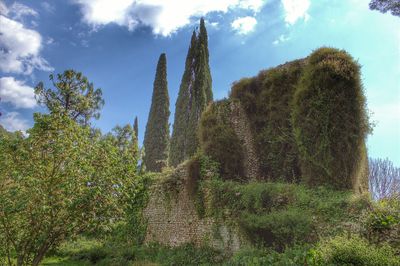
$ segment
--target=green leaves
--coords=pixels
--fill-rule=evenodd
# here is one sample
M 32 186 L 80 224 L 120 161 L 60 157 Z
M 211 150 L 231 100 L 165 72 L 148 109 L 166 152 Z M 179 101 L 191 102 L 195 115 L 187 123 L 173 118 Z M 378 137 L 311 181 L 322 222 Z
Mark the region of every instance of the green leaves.
M 124 217 L 128 202 L 126 198 L 136 173 L 137 147 L 136 140 L 132 138 L 133 128 L 121 128 L 113 135 L 103 137 L 97 133 L 93 135 L 90 128 L 81 126 L 63 112 L 54 112 L 49 115 L 35 114 L 35 126 L 28 132 L 29 136 L 25 138 L 20 137 L 16 139 L 6 138 L 0 139 L 0 220 L 0 237 L 6 239 L 3 247 L 10 255 L 13 251 L 24 264 L 39 262 L 48 249 L 55 247 L 65 238 L 106 225 L 112 221 L 116 221 Z
M 49 77 L 54 87 L 53 89 L 45 89 L 42 81 L 35 88 L 36 99 L 37 99 L 39 103 L 44 104 L 52 113 L 57 112 L 62 112 L 69 116 L 73 120 L 85 125 L 89 124 L 89 119 L 93 118 L 98 119 L 100 115 L 99 111 L 104 104 L 104 100 L 102 98 L 102 93 L 101 89 L 95 89 L 93 83 L 90 83 L 87 78 L 80 73 L 70 69 L 61 74 L 56 74 L 56 80 L 52 73 Z

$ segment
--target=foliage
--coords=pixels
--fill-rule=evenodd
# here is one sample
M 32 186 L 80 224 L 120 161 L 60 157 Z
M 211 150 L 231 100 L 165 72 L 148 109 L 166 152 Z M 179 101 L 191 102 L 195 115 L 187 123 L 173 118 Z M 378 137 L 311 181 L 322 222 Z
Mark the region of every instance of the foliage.
M 291 104 L 296 85 L 302 73 L 304 62 L 300 59 L 275 68 L 260 72 L 257 77 L 243 79 L 233 85 L 231 93 L 231 98 L 239 100 L 249 119 L 254 136 L 254 140 L 262 170 L 264 176 L 270 180 L 280 180 L 295 181 L 299 176 L 298 156 L 296 144 L 294 139 L 290 117 L 292 109 Z
M 146 153 L 144 157 L 144 163 L 148 171 L 157 172 L 161 172 L 162 168 L 167 166 L 169 139 L 169 117 L 170 113 L 169 108 L 169 101 L 167 81 L 167 75 L 166 54 L 161 54 L 158 62 L 153 91 L 152 102 L 144 138 L 144 145 Z
M 286 248 L 283 252 L 280 253 L 273 250 L 256 248 L 249 248 L 241 250 L 237 253 L 233 255 L 234 256 L 223 265 L 236 266 L 242 266 L 247 265 L 258 266 L 269 265 L 273 266 L 290 265 L 296 266 L 301 265 L 308 265 L 308 251 L 309 247 L 306 245 L 301 246 L 295 246 L 290 248 Z
M 399 16 L 400 18 L 400 2 L 397 0 L 371 0 L 371 2 L 369 4 L 369 8 L 372 10 L 377 10 L 383 13 L 390 11 L 393 16 Z
M 209 105 L 205 112 L 203 114 L 200 122 L 199 131 L 201 148 L 203 152 L 219 163 L 220 176 L 224 179 L 239 179 L 243 177 L 244 173 L 243 161 L 244 159 L 243 149 L 240 141 L 234 131 L 233 126 L 230 120 L 231 111 L 230 110 L 231 102 L 227 100 L 223 100 Z
M 143 174 L 145 175 L 138 176 L 135 179 L 132 186 L 128 193 L 128 199 L 126 211 L 126 225 L 122 228 L 124 228 L 124 236 L 127 243 L 132 243 L 136 245 L 139 245 L 143 243 L 146 233 L 147 226 L 147 222 L 143 216 L 143 209 L 147 206 L 148 198 L 149 200 L 148 189 L 149 185 L 153 177 L 151 174 Z
M 136 169 L 134 154 L 115 145 L 117 139 L 111 136 L 103 138 L 98 134 L 93 134 L 89 128 L 80 126 L 64 113 L 52 113 L 48 115 L 34 114 L 35 125 L 29 132 L 29 136 L 25 138 L 20 137 L 13 139 L 0 139 L 0 211 L 0 237 L 6 241 L 0 247 L 9 259 L 15 254 L 17 258 L 17 265 L 29 264 L 38 265 L 47 251 L 58 246 L 65 238 L 99 228 L 107 228 L 109 223 L 123 218 L 126 204 L 126 193 L 135 175 Z
M 199 33 L 193 32 L 190 45 L 186 59 L 185 68 L 180 87 L 178 96 L 175 107 L 175 115 L 169 157 L 170 166 L 175 166 L 194 155 L 199 147 L 198 134 L 197 130 L 201 115 L 207 106 L 212 100 L 212 82 L 209 65 L 208 39 L 206 29 L 204 23 L 204 19 L 201 19 Z
M 246 184 L 230 181 L 224 181 L 216 179 L 202 180 L 198 192 L 203 201 L 203 215 L 229 221 L 235 221 L 247 236 L 249 240 L 255 244 L 269 246 L 281 251 L 286 247 L 298 243 L 314 242 L 321 236 L 330 236 L 342 232 L 350 230 L 348 223 L 356 223 L 362 212 L 369 204 L 369 200 L 362 196 L 355 197 L 350 191 L 337 191 L 323 187 L 311 189 L 301 185 L 271 182 L 251 182 Z
M 293 61 L 259 73 L 256 77 L 243 79 L 233 85 L 230 98 L 239 100 L 249 118 L 262 171 L 267 179 L 297 182 L 302 178 L 307 183 L 314 186 L 329 185 L 343 189 L 355 188 L 362 192 L 367 189 L 367 167 L 365 141 L 366 135 L 371 131 L 366 112 L 366 104 L 361 82 L 359 66 L 350 55 L 343 51 L 330 48 L 320 48 L 304 59 Z
M 377 244 L 386 243 L 396 249 L 396 253 L 400 255 L 400 203 L 397 198 L 386 198 L 381 200 L 374 204 L 372 209 L 364 215 L 362 221 L 364 232 L 364 236 L 371 242 Z
M 55 88 L 45 89 L 42 81 L 35 88 L 35 92 L 38 102 L 43 104 L 48 108 L 51 113 L 56 112 L 63 112 L 75 121 L 79 122 L 81 124 L 87 125 L 91 118 L 99 119 L 100 115 L 99 111 L 104 104 L 104 100 L 102 98 L 102 93 L 101 89 L 95 89 L 93 84 L 89 82 L 87 78 L 80 73 L 70 69 L 61 74 L 57 74 L 55 78 L 53 74 L 50 75 L 50 80 Z
M 369 244 L 367 241 L 359 237 L 354 236 L 349 238 L 338 236 L 321 243 L 320 243 L 316 249 L 310 252 L 312 255 L 312 259 L 313 263 L 310 265 L 352 265 L 369 266 L 382 265 L 393 266 L 400 265 L 400 259 L 389 246 L 377 246 Z
M 79 238 L 75 241 L 69 241 L 63 244 L 60 248 L 54 255 L 75 263 L 78 265 L 119 265 L 123 266 L 128 265 L 154 265 L 153 262 L 157 265 L 217 265 L 221 263 L 224 258 L 221 253 L 209 247 L 196 247 L 192 244 L 187 244 L 174 248 L 168 247 L 154 243 L 147 245 L 123 245 L 119 242 L 113 241 L 113 239 L 108 239 L 101 241 L 94 239 Z
M 361 151 L 365 144 L 364 141 L 367 134 L 370 130 L 366 113 L 366 104 L 360 78 L 360 67 L 346 51 L 329 48 L 320 48 L 311 54 L 295 93 L 293 106 L 292 119 L 295 138 L 299 152 L 302 175 L 307 183 L 313 185 L 329 184 L 337 188 L 352 189 L 356 183 L 365 183 L 356 179 L 365 177 L 355 174 L 363 155 Z
M 136 115 L 134 121 L 133 129 L 135 133 L 136 138 L 139 138 L 139 133 L 138 122 L 138 118 Z
M 390 198 L 395 197 L 400 201 L 400 168 L 394 166 L 392 162 L 388 159 L 374 159 L 370 158 L 368 163 L 369 167 L 369 189 L 373 198 L 378 199 Z
M 139 150 L 137 140 L 134 129 L 128 124 L 122 127 L 118 126 L 114 127 L 111 133 L 106 134 L 104 138 L 109 141 L 114 147 L 118 149 L 121 156 L 120 160 L 123 160 L 127 167 L 131 168 L 130 170 L 136 169 L 138 157 L 139 157 Z

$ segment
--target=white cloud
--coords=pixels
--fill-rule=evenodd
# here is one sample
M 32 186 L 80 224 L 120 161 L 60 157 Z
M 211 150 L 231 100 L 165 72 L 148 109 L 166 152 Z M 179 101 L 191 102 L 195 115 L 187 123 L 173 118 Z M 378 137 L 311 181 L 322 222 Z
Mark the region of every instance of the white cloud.
M 126 26 L 129 30 L 133 30 L 140 25 L 148 26 L 152 28 L 154 34 L 166 36 L 191 23 L 189 18 L 203 16 L 211 12 L 227 12 L 228 10 L 237 8 L 249 10 L 255 13 L 258 12 L 265 3 L 265 0 L 193 0 L 189 1 L 175 0 L 116 0 L 112 1 L 106 0 L 73 0 L 80 5 L 83 16 L 83 21 L 95 28 L 99 26 L 111 23 L 115 23 L 122 26 Z
M 9 10 L 5 4 L 1 1 L 0 2 L 0 14 L 2 14 L 6 15 L 9 11 Z
M 26 28 L 22 23 L 0 14 L 0 71 L 8 73 L 31 74 L 34 69 L 38 69 L 48 71 L 52 70 L 47 61 L 40 56 L 40 51 L 42 47 L 42 36 L 36 31 Z
M 283 8 L 284 6 L 285 16 L 285 21 L 288 25 L 292 25 L 296 23 L 299 19 L 305 19 L 303 20 L 307 21 L 309 17 L 309 15 L 307 12 L 310 6 L 310 0 L 282 0 Z
M 237 31 L 238 34 L 247 34 L 253 31 L 257 23 L 257 21 L 254 17 L 248 16 L 244 17 L 243 17 L 235 19 L 231 24 L 232 28 Z
M 8 131 L 12 132 L 16 131 L 20 131 L 24 132 L 30 127 L 28 121 L 20 117 L 20 114 L 16 112 L 8 112 L 0 117 L 0 125 L 1 125 Z
M 283 34 L 281 35 L 274 41 L 273 42 L 274 45 L 278 45 L 279 44 L 287 41 L 291 39 L 290 38 L 289 36 L 286 36 Z
M 38 13 L 36 11 L 29 7 L 25 5 L 15 2 L 8 8 L 8 11 L 6 15 L 7 15 L 13 19 L 16 20 L 20 20 L 24 18 L 22 17 L 28 16 L 38 17 Z
M 51 4 L 47 2 L 42 2 L 41 5 L 43 9 L 50 13 L 54 13 L 55 11 L 55 7 Z
M 34 89 L 31 87 L 24 84 L 24 82 L 16 80 L 12 77 L 2 77 L 0 80 L 0 96 L 2 101 L 11 103 L 18 108 L 32 108 L 36 106 L 36 101 L 34 97 Z

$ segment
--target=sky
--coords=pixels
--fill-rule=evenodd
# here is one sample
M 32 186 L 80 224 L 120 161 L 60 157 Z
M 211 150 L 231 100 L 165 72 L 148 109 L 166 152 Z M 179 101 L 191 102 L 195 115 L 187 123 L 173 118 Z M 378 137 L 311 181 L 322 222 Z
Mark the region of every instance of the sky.
M 46 111 L 34 99 L 33 87 L 42 80 L 49 87 L 49 73 L 61 73 L 67 69 L 72 69 L 82 72 L 96 87 L 102 89 L 105 102 L 100 119 L 93 123 L 105 133 L 117 125 L 132 124 L 136 115 L 139 119 L 139 140 L 142 141 L 151 101 L 152 90 L 158 56 L 165 51 L 167 55 L 167 70 L 171 112 L 170 123 L 173 123 L 174 109 L 192 31 L 197 27 L 200 17 L 205 17 L 209 40 L 210 65 L 213 82 L 214 99 L 221 99 L 228 96 L 232 82 L 255 75 L 260 71 L 289 61 L 305 57 L 322 45 L 347 50 L 362 66 L 362 77 L 371 120 L 375 126 L 367 141 L 369 156 L 375 158 L 388 158 L 400 167 L 400 18 L 368 9 L 368 0 L 154 0 L 29 0 L 12 1 L 0 0 L 0 113 L 0 124 L 10 131 L 25 130 L 33 125 L 33 113 Z

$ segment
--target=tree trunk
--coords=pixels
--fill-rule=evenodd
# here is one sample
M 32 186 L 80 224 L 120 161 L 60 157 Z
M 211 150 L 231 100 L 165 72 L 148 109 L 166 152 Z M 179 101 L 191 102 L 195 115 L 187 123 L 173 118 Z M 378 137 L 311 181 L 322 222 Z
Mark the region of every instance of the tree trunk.
M 23 257 L 22 256 L 18 256 L 17 259 L 17 266 L 23 266 Z
M 45 244 L 43 244 L 35 256 L 32 263 L 32 266 L 38 266 L 41 261 L 43 260 L 44 256 L 46 253 L 48 249 L 49 245 Z

